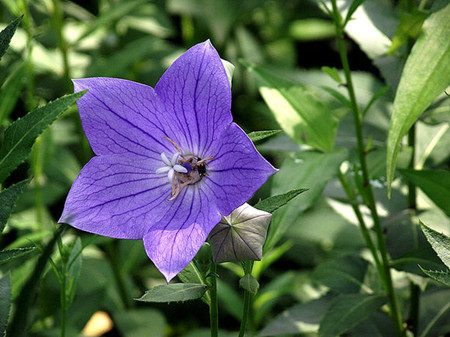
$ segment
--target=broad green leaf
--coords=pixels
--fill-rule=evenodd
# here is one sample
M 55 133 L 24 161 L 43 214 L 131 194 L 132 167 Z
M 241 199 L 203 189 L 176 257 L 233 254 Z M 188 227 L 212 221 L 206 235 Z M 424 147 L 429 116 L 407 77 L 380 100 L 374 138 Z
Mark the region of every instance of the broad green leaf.
M 10 249 L 0 251 L 0 265 L 7 262 L 28 254 L 35 250 L 35 247 L 28 247 L 24 248 Z
M 450 237 L 443 234 L 435 231 L 420 221 L 421 228 L 427 239 L 439 257 L 449 269 L 450 267 Z
M 394 102 L 388 138 L 387 167 L 388 196 L 390 194 L 390 190 L 402 137 L 404 136 L 426 108 L 432 103 L 436 96 L 445 90 L 450 84 L 450 33 L 448 22 L 450 15 L 450 3 L 445 8 L 431 15 L 424 23 L 422 32 L 415 43 L 404 68 Z
M 10 310 L 11 304 L 11 283 L 10 276 L 11 275 L 7 274 L 0 279 L 0 336 L 4 336 L 4 333 L 6 328 Z
M 31 180 L 24 180 L 0 192 L 0 234 L 1 234 L 6 224 L 8 219 L 14 208 L 16 201 L 18 197 L 27 187 L 30 181 Z
M 332 79 L 337 82 L 337 83 L 342 84 L 343 82 L 336 68 L 332 68 L 325 66 L 324 66 L 320 69 L 324 72 Z
M 0 61 L 1 59 L 5 53 L 14 34 L 17 27 L 23 18 L 21 16 L 13 21 L 4 29 L 0 32 Z
M 399 169 L 399 172 L 410 181 L 414 183 L 418 187 L 438 206 L 450 217 L 450 172 L 443 170 L 421 170 Z
M 203 296 L 207 289 L 207 286 L 203 284 L 189 283 L 174 283 L 176 284 L 171 284 L 156 286 L 151 289 L 146 291 L 144 295 L 136 300 L 144 302 L 169 303 L 172 302 L 182 302 L 192 300 L 199 299 Z
M 368 268 L 368 262 L 359 256 L 349 255 L 348 256 L 340 257 L 329 260 L 319 265 L 315 270 L 313 276 L 316 280 L 333 290 L 339 293 L 358 293 L 362 291 L 368 293 L 373 292 L 364 283 L 365 276 Z
M 14 107 L 21 92 L 21 89 L 23 85 L 26 72 L 26 67 L 24 62 L 16 68 L 8 77 L 5 82 L 2 86 L 0 90 L 0 126 L 3 125 L 3 121 L 9 116 Z
M 278 174 L 274 176 L 271 194 L 276 196 L 292 191 L 292 187 L 306 187 L 311 189 L 301 197 L 291 200 L 286 207 L 281 208 L 273 214 L 272 221 L 264 249 L 266 251 L 275 245 L 281 238 L 292 224 L 296 222 L 300 215 L 314 204 L 320 197 L 325 186 L 329 180 L 335 177 L 341 164 L 347 157 L 347 150 L 341 149 L 325 154 L 307 151 L 299 153 L 287 158 L 283 163 Z
M 449 270 L 445 271 L 441 271 L 429 270 L 423 269 L 419 264 L 419 266 L 424 273 L 431 278 L 449 287 L 450 287 L 450 272 Z
M 259 287 L 259 283 L 252 275 L 248 274 L 245 274 L 239 281 L 239 286 L 253 295 L 256 295 L 260 286 Z
M 255 208 L 259 209 L 266 212 L 272 213 L 281 207 L 287 204 L 290 200 L 303 193 L 309 190 L 308 188 L 298 188 L 300 189 L 295 189 L 285 193 L 269 197 L 265 199 L 258 202 L 255 206 Z
M 248 136 L 252 141 L 252 142 L 256 142 L 261 140 L 278 134 L 284 131 L 280 130 L 269 130 L 267 131 L 257 131 L 249 133 Z
M 52 239 L 47 244 L 44 248 L 35 265 L 32 273 L 23 286 L 16 300 L 14 309 L 7 332 L 7 336 L 25 337 L 27 332 L 28 323 L 28 316 L 30 311 L 33 307 L 32 303 L 35 299 L 37 289 L 40 283 L 42 274 L 43 274 L 49 258 L 53 251 L 54 246 L 65 226 L 61 225 L 55 232 Z
M 81 238 L 77 237 L 70 253 L 70 254 L 66 268 L 67 268 L 67 272 L 65 288 L 66 302 L 67 307 L 70 307 L 73 301 L 74 297 L 76 293 L 78 282 L 80 275 L 82 264 L 82 257 L 81 253 L 83 248 L 82 247 Z
M 374 295 L 352 294 L 348 294 L 344 295 L 340 295 L 333 300 L 330 306 L 320 322 L 319 336 L 324 337 L 334 337 L 342 334 L 355 326 L 360 322 L 373 313 L 387 301 L 386 297 Z
M 448 319 L 450 316 L 450 291 L 446 288 L 442 288 L 440 289 L 434 289 L 434 291 L 428 291 L 421 294 L 420 303 L 419 331 L 418 336 L 421 337 L 432 337 L 445 336 L 450 330 L 450 320 Z
M 205 276 L 197 266 L 197 265 L 194 258 L 177 276 L 184 283 L 189 283 L 202 284 L 206 286 Z M 208 305 L 210 305 L 211 301 L 210 297 L 209 292 L 204 292 L 206 293 L 202 296 L 202 300 Z
M 15 168 L 28 157 L 32 146 L 36 138 L 63 112 L 80 98 L 86 91 L 82 91 L 69 95 L 60 98 L 34 110 L 26 115 L 22 118 L 17 120 L 13 123 L 5 130 L 3 143 L 0 152 L 0 183 L 4 181 Z
M 325 313 L 331 301 L 331 296 L 326 296 L 316 300 L 302 304 L 296 305 L 288 309 L 276 317 L 266 326 L 263 329 L 258 335 L 259 337 L 305 334 L 314 334 L 318 332 L 320 320 Z
M 165 335 L 166 320 L 165 319 L 161 312 L 155 309 L 147 308 L 138 308 L 133 310 L 123 311 L 115 311 L 113 314 L 114 322 L 123 337 L 159 337 Z
M 290 138 L 295 142 L 301 144 L 305 143 L 323 152 L 328 152 L 333 149 L 337 127 L 337 120 L 332 114 L 328 107 L 315 97 L 311 91 L 301 85 L 291 82 L 271 73 L 260 67 L 243 62 L 244 65 L 257 81 L 260 93 L 271 110 L 278 123 Z

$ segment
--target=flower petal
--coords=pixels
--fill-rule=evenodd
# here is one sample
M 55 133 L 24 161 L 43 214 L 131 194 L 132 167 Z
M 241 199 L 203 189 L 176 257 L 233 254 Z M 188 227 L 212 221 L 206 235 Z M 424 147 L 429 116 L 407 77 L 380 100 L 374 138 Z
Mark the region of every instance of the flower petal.
M 144 237 L 144 244 L 147 254 L 156 266 L 164 275 L 168 282 L 189 264 L 205 241 L 213 227 L 221 220 L 221 216 L 211 196 L 204 192 L 202 188 L 197 184 L 183 189 L 179 195 L 172 201 L 172 205 L 164 217 L 159 220 L 157 225 L 151 227 L 148 233 Z
M 225 69 L 217 52 L 208 40 L 191 48 L 176 60 L 164 74 L 154 89 L 171 116 L 172 127 L 177 129 L 173 139 L 184 151 L 203 157 L 208 156 L 203 151 L 219 136 L 224 127 L 232 122 L 231 109 L 231 90 Z
M 161 138 L 172 133 L 165 130 L 171 126 L 167 122 L 170 118 L 154 91 L 151 87 L 130 81 L 111 78 L 87 78 L 83 79 L 73 80 L 75 92 L 90 89 L 77 103 L 84 131 L 90 143 L 93 150 L 97 155 L 131 153 L 136 155 L 160 159 L 160 154 L 164 151 L 172 154 L 175 148 L 167 141 Z
M 210 154 L 216 157 L 207 164 L 207 175 L 203 180 L 211 192 L 215 194 L 220 212 L 224 215 L 228 215 L 235 209 L 250 199 L 257 189 L 265 183 L 269 176 L 278 171 L 259 154 L 251 141 L 241 128 L 232 122 L 224 131 L 216 142 L 208 150 Z
M 160 162 L 150 159 L 144 159 L 114 155 L 109 156 L 97 156 L 91 159 L 88 164 L 84 167 L 75 181 L 67 197 L 63 212 L 59 222 L 67 223 L 81 230 L 110 237 L 132 239 L 142 239 L 148 231 L 150 226 L 156 223 L 167 211 L 170 205 L 167 201 L 171 194 L 171 186 L 167 181 L 166 175 L 159 175 L 155 174 L 156 169 Z

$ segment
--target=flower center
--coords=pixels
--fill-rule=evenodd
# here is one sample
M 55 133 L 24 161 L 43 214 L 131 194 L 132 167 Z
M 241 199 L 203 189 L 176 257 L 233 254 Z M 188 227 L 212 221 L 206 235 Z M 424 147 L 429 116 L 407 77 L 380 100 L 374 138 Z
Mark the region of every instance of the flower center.
M 165 165 L 157 169 L 156 172 L 158 174 L 167 172 L 168 179 L 172 186 L 171 198 L 168 199 L 169 201 L 175 199 L 180 192 L 182 188 L 188 185 L 197 183 L 199 181 L 207 174 L 206 165 L 206 161 L 214 159 L 214 155 L 204 159 L 191 155 L 190 156 L 184 155 L 180 147 L 173 141 L 166 137 L 162 137 L 169 141 L 174 145 L 178 152 L 174 153 L 170 161 L 164 153 L 161 153 L 161 158 Z

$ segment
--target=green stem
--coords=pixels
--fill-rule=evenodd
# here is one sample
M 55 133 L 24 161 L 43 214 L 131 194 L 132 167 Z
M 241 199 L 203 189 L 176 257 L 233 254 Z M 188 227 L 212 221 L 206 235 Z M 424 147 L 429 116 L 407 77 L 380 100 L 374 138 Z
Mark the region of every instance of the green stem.
M 210 321 L 211 337 L 218 337 L 218 309 L 217 286 L 217 265 L 213 262 L 211 262 L 211 265 L 209 277 L 209 292 L 211 300 L 210 307 Z
M 245 334 L 245 332 L 248 320 L 251 307 L 252 299 L 252 294 L 248 291 L 244 289 L 244 304 L 243 311 L 240 328 L 239 335 L 239 337 L 243 337 Z M 249 261 L 244 261 L 243 263 L 244 273 L 250 275 L 251 275 L 252 271 L 253 263 Z
M 66 303 L 66 275 L 67 277 L 66 270 L 66 265 L 64 264 L 62 268 L 63 268 L 61 275 L 61 281 L 60 279 L 61 285 L 61 291 L 60 289 L 61 295 L 61 337 L 65 337 L 66 327 L 66 316 L 67 312 Z
M 26 32 L 27 37 L 26 46 L 26 55 L 25 59 L 27 70 L 27 96 L 26 105 L 28 110 L 31 111 L 35 107 L 34 88 L 34 79 L 32 57 L 32 51 L 33 47 L 32 40 L 31 21 L 27 0 L 20 0 L 19 7 L 23 14 L 23 25 Z
M 58 43 L 58 48 L 62 56 L 63 62 L 64 73 L 63 74 L 64 81 L 65 83 L 66 91 L 71 91 L 72 88 L 70 72 L 70 67 L 68 59 L 68 46 L 64 38 L 63 31 L 63 12 L 61 6 L 60 0 L 53 0 L 53 15 L 54 25 L 57 33 Z
M 105 245 L 106 250 L 113 273 L 116 283 L 118 287 L 119 293 L 123 304 L 126 309 L 130 309 L 133 307 L 132 296 L 128 294 L 127 288 L 125 284 L 125 280 L 122 272 L 120 269 L 120 265 L 117 242 L 119 241 L 115 240 Z
M 378 249 L 382 259 L 383 271 L 380 275 L 383 281 L 386 293 L 388 298 L 391 318 L 395 329 L 396 336 L 404 336 L 403 321 L 398 305 L 391 274 L 384 234 L 378 214 L 372 188 L 370 183 L 369 174 L 365 153 L 365 149 L 362 130 L 362 118 L 359 105 L 357 103 L 348 60 L 344 39 L 344 34 L 342 26 L 341 17 L 338 11 L 336 0 L 332 0 L 332 4 L 336 29 L 339 52 L 346 80 L 346 85 L 352 107 L 352 111 L 355 131 L 357 139 L 357 149 L 363 177 L 363 187 L 367 198 L 367 202 L 374 224 L 374 229 L 376 234 Z
M 378 271 L 382 274 L 382 266 L 377 249 L 373 242 L 368 229 L 366 225 L 358 204 L 356 199 L 356 195 L 353 192 L 348 182 L 342 172 L 338 172 L 338 178 L 341 183 L 347 196 L 354 212 L 358 220 L 361 232 L 366 243 L 370 250 L 375 262 Z

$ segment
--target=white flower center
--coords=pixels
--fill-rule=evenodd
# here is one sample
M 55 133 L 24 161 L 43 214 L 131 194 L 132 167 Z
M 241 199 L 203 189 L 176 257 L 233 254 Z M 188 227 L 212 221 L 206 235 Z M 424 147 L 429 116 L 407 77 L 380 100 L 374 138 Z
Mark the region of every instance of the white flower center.
M 178 164 L 177 164 L 180 153 L 178 152 L 174 153 L 170 161 L 167 157 L 164 152 L 162 153 L 161 154 L 161 158 L 165 165 L 157 169 L 156 172 L 158 174 L 165 173 L 167 172 L 168 181 L 172 184 L 174 181 L 175 172 L 183 173 L 187 173 L 188 172 L 186 168 Z

